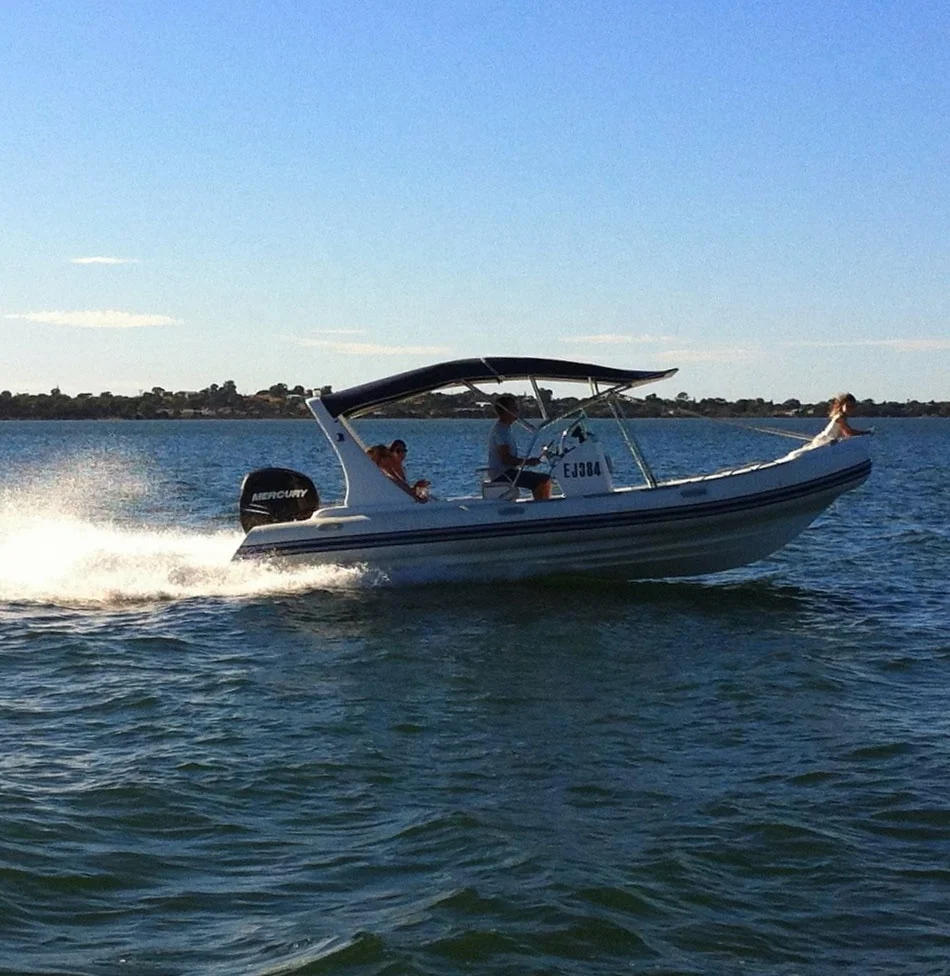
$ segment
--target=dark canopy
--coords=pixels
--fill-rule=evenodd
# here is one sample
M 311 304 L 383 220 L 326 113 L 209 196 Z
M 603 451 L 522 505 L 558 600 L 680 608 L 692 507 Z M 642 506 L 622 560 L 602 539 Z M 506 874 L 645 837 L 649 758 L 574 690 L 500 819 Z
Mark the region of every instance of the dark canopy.
M 596 382 L 603 385 L 631 387 L 641 385 L 673 375 L 678 370 L 645 371 L 625 370 L 589 364 L 558 360 L 517 357 L 493 357 L 459 360 L 436 364 L 385 378 L 321 397 L 321 401 L 333 417 L 350 415 L 431 391 L 471 383 L 499 382 L 532 378 L 547 381 Z

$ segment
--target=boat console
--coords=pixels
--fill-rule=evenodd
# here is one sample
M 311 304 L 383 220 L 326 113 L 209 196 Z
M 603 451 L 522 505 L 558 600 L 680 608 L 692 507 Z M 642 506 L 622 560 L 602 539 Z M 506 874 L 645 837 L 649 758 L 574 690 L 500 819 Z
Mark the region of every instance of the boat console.
M 556 480 L 564 497 L 570 497 L 610 492 L 614 490 L 611 461 L 594 433 L 579 420 L 564 431 L 558 444 L 545 449 L 545 454 L 551 463 L 551 475 Z

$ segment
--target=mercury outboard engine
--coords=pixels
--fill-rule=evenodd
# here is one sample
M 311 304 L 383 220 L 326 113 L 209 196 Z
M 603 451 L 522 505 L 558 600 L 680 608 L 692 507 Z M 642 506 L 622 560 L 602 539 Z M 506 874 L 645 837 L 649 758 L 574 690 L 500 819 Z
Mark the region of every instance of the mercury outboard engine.
M 240 521 L 245 532 L 258 525 L 308 519 L 319 508 L 319 496 L 311 479 L 305 475 L 289 469 L 271 467 L 256 470 L 246 475 L 242 484 L 240 500 Z

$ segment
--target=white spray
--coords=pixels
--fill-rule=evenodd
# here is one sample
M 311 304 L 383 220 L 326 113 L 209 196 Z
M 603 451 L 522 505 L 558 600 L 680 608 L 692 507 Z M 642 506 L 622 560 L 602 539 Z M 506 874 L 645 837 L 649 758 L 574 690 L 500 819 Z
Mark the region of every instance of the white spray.
M 97 457 L 71 460 L 61 471 L 30 472 L 20 468 L 15 486 L 0 489 L 0 603 L 39 602 L 66 605 L 99 605 L 207 597 L 238 598 L 330 588 L 349 588 L 366 583 L 361 570 L 330 566 L 287 569 L 249 561 L 230 561 L 242 535 L 235 531 L 157 527 L 121 514 L 137 510 L 149 492 L 148 480 L 124 459 Z

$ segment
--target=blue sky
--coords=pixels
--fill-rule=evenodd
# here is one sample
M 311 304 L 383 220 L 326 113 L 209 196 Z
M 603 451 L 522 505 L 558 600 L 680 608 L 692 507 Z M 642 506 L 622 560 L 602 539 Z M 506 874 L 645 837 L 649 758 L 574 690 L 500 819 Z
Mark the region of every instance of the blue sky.
M 482 355 L 540 355 L 637 368 L 680 367 L 680 374 L 655 391 L 665 395 L 823 399 L 842 387 L 873 399 L 950 399 L 950 179 L 950 7 L 941 2 L 610 2 L 442 2 L 94 3 L 9 0 L 0 7 L 0 331 L 4 348 L 0 387 L 14 392 L 197 389 L 232 378 L 244 393 L 279 382 L 338 388 L 442 359 Z

